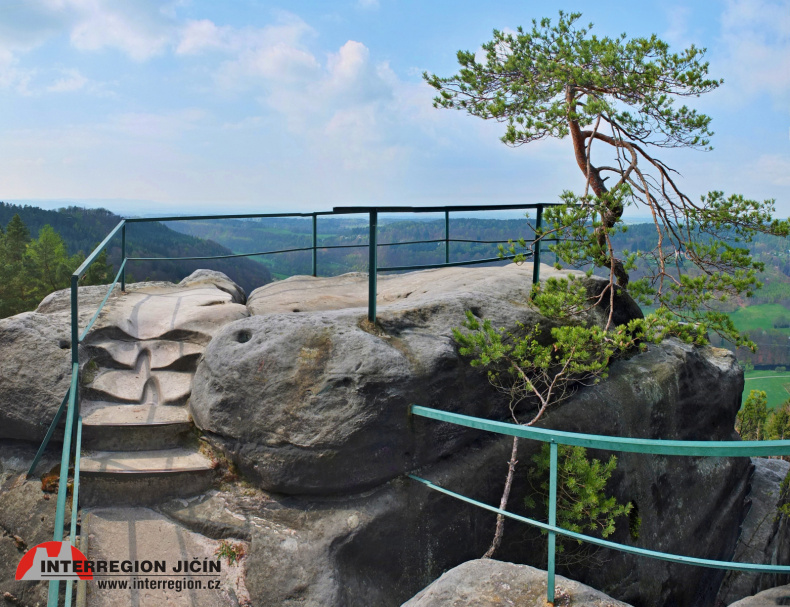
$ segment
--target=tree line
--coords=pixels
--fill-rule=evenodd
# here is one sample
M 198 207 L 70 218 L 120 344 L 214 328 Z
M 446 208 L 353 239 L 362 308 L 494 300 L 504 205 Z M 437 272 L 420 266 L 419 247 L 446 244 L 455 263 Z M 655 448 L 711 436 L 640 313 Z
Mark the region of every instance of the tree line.
M 149 259 L 129 262 L 126 267 L 127 283 L 135 280 L 177 282 L 199 268 L 218 270 L 226 274 L 248 293 L 272 280 L 269 270 L 263 265 L 249 259 L 227 259 L 180 261 L 161 258 L 206 257 L 231 254 L 230 250 L 214 242 L 176 232 L 159 222 L 127 223 L 126 234 L 126 257 L 140 257 Z M 87 209 L 74 206 L 53 210 L 0 202 L 0 226 L 6 227 L 17 214 L 28 230 L 28 238 L 36 241 L 41 230 L 48 226 L 59 236 L 65 248 L 65 256 L 69 258 L 90 253 L 123 218 L 105 209 Z M 121 239 L 118 234 L 106 247 L 106 263 L 118 268 L 122 260 Z M 23 294 L 8 296 L 28 302 L 21 310 L 34 308 L 40 299 L 43 289 L 31 295 L 26 288 Z M 14 273 L 4 267 L 8 260 L 2 259 L 4 271 Z M 20 306 L 14 305 L 11 310 L 20 310 Z M 113 272 L 106 282 L 115 277 Z M 62 281 L 55 283 L 63 286 Z
M 37 238 L 32 238 L 29 229 L 19 214 L 15 214 L 4 229 L 0 224 L 0 317 L 5 317 L 35 308 L 42 299 L 51 292 L 69 287 L 71 274 L 85 261 L 85 255 L 81 250 L 69 256 L 64 239 L 48 224 L 40 228 Z M 102 251 L 83 276 L 79 284 L 86 285 L 106 284 L 112 278 L 113 266 L 107 260 L 107 251 Z

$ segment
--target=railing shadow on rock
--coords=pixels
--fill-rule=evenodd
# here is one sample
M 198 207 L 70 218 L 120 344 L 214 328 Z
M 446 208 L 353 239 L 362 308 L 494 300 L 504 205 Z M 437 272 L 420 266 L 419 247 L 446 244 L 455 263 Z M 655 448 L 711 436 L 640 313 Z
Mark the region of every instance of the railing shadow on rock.
M 239 258 L 305 251 L 311 251 L 312 276 L 318 276 L 318 250 L 353 248 L 369 248 L 368 319 L 374 324 L 376 319 L 377 272 L 415 270 L 491 263 L 514 258 L 516 255 L 499 255 L 498 257 L 451 262 L 450 242 L 493 244 L 497 241 L 488 241 L 450 238 L 450 212 L 461 212 L 536 210 L 535 228 L 536 235 L 541 228 L 543 209 L 555 204 L 540 203 L 535 204 L 410 207 L 394 206 L 335 207 L 332 211 L 300 213 L 237 214 L 128 218 L 120 221 L 71 276 L 70 287 L 71 321 L 71 382 L 27 473 L 28 478 L 33 474 L 65 411 L 66 415 L 60 467 L 53 539 L 64 542 L 65 510 L 68 491 L 69 471 L 73 464 L 73 483 L 69 540 L 73 546 L 79 547 L 78 513 L 82 424 L 79 393 L 80 377 L 79 346 L 85 339 L 118 284 L 122 292 L 126 292 L 126 266 L 128 262 L 143 261 L 206 260 Z M 160 257 L 127 257 L 127 225 L 135 223 L 163 222 L 193 220 L 288 218 L 312 218 L 312 246 L 258 252 L 211 256 Z M 105 296 L 81 333 L 79 327 L 79 281 L 101 252 L 107 249 L 110 242 L 119 234 L 121 239 L 121 261 L 119 269 Z M 386 243 L 377 242 L 379 213 L 444 213 L 444 239 Z M 367 244 L 351 245 L 320 245 L 318 238 L 318 217 L 367 213 L 369 220 L 369 239 Z M 378 247 L 431 243 L 444 243 L 445 263 L 411 266 L 378 267 Z M 533 285 L 539 282 L 541 243 L 552 239 L 533 238 L 523 255 L 533 260 Z M 59 603 L 60 581 L 51 580 L 48 591 L 48 607 L 56 607 Z M 64 605 L 70 607 L 73 599 L 73 580 L 66 581 Z

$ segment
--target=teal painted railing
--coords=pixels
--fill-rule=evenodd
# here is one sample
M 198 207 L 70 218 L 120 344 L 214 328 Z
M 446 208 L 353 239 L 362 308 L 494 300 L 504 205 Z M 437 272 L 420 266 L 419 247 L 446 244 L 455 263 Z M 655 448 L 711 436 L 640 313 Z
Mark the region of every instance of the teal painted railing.
M 520 516 L 459 494 L 412 474 L 407 475 L 430 488 L 478 507 L 539 528 L 548 532 L 547 601 L 553 605 L 555 596 L 555 543 L 557 534 L 581 541 L 631 554 L 683 564 L 753 573 L 790 573 L 790 566 L 767 565 L 714 560 L 685 556 L 651 550 L 614 542 L 566 530 L 556 525 L 557 475 L 557 454 L 559 444 L 613 451 L 659 455 L 713 457 L 774 456 L 790 455 L 790 440 L 760 441 L 686 441 L 646 439 L 585 434 L 531 427 L 463 415 L 411 404 L 410 411 L 412 415 L 499 434 L 550 443 L 550 483 L 548 523 Z
M 449 238 L 449 213 L 455 212 L 518 210 L 537 209 L 536 229 L 540 229 L 543 208 L 551 204 L 531 204 L 526 205 L 492 205 L 425 207 L 345 207 L 323 212 L 180 216 L 123 219 L 106 237 L 71 276 L 71 355 L 72 367 L 71 384 L 54 417 L 27 473 L 28 478 L 33 474 L 65 411 L 66 417 L 57 498 L 54 534 L 54 541 L 63 541 L 69 469 L 74 466 L 70 532 L 69 539 L 77 547 L 77 522 L 82 425 L 79 396 L 79 346 L 95 323 L 118 282 L 123 292 L 126 288 L 126 266 L 129 261 L 200 260 L 237 258 L 301 251 L 312 251 L 312 275 L 317 276 L 318 249 L 370 248 L 368 318 L 374 323 L 376 318 L 376 280 L 378 271 L 413 270 L 490 263 L 514 257 L 510 256 L 455 262 L 450 262 L 450 242 L 488 242 Z M 288 218 L 289 217 L 310 217 L 312 222 L 312 241 L 310 247 L 217 256 L 157 257 L 127 257 L 127 224 L 136 223 L 210 219 Z M 121 234 L 121 265 L 104 298 L 84 329 L 80 333 L 78 290 L 79 281 L 99 254 L 107 248 L 112 239 Z M 445 213 L 445 235 L 444 239 L 391 243 L 377 243 L 377 213 Z M 356 214 L 369 214 L 370 238 L 368 244 L 321 246 L 318 241 L 317 220 L 322 216 Z M 377 250 L 379 246 L 434 243 L 445 242 L 445 263 L 398 267 L 377 267 Z M 60 581 L 50 581 L 47 607 L 58 606 Z M 533 240 L 534 255 L 533 284 L 539 281 L 540 241 Z M 66 581 L 65 606 L 70 607 L 73 593 L 72 581 Z

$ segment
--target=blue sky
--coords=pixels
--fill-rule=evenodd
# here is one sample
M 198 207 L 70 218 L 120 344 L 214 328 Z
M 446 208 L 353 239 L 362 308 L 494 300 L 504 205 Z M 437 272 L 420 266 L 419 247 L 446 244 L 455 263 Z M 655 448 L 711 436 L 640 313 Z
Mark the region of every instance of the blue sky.
M 790 0 L 671 2 L 495 2 L 376 0 L 277 3 L 239 0 L 231 2 L 123 0 L 3 0 L 0 4 L 0 201 L 77 201 L 89 206 L 106 206 L 123 213 L 324 210 L 336 205 L 408 205 L 554 202 L 563 189 L 582 190 L 585 181 L 574 163 L 569 140 L 548 140 L 513 149 L 499 142 L 503 127 L 453 111 L 431 108 L 432 90 L 420 80 L 423 70 L 446 76 L 456 72 L 456 51 L 478 49 L 496 29 L 514 28 L 546 15 L 556 19 L 557 9 L 582 12 L 597 35 L 647 36 L 655 32 L 678 50 L 692 43 L 707 48 L 711 76 L 725 78 L 723 87 L 693 102 L 712 118 L 714 152 L 667 150 L 659 157 L 682 173 L 681 185 L 693 198 L 714 188 L 759 199 L 776 198 L 779 215 L 790 216 Z

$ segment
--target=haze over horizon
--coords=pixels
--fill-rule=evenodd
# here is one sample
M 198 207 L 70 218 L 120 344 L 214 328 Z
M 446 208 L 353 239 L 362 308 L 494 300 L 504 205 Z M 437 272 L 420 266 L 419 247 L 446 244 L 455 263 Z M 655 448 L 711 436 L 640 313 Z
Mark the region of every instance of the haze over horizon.
M 491 38 L 492 29 L 512 29 L 546 15 L 556 21 L 558 5 L 552 2 L 432 3 L 356 0 L 331 4 L 304 2 L 277 3 L 130 0 L 121 4 L 90 0 L 34 0 L 0 6 L 0 128 L 4 145 L 0 149 L 0 200 L 55 208 L 69 204 L 104 207 L 121 214 L 311 211 L 346 205 L 508 204 L 556 201 L 562 189 L 582 190 L 584 180 L 574 162 L 569 140 L 548 140 L 513 149 L 501 144 L 502 125 L 431 106 L 434 91 L 421 80 L 423 70 L 445 76 L 457 72 L 456 51 L 477 49 Z M 631 3 L 614 0 L 588 5 L 577 0 L 560 8 L 583 13 L 581 23 L 593 22 L 595 35 L 638 37 L 656 33 L 678 51 L 693 43 L 707 48 L 711 77 L 725 78 L 723 87 L 688 104 L 713 117 L 713 152 L 665 150 L 658 156 L 682 174 L 681 185 L 693 199 L 714 188 L 758 199 L 776 198 L 778 215 L 790 216 L 790 0 L 700 2 L 695 4 L 644 2 L 637 11 Z

